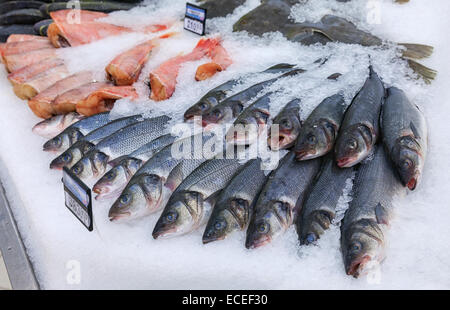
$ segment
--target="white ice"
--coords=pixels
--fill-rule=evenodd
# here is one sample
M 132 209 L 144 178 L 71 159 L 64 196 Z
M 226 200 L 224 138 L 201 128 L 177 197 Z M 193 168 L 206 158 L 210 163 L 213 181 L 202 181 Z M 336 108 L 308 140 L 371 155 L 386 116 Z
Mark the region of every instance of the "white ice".
M 181 69 L 175 94 L 168 101 L 156 102 L 147 99 L 148 89 L 145 85 L 149 72 L 164 60 L 183 52 L 190 52 L 200 37 L 183 30 L 178 22 L 172 30 L 180 31 L 176 38 L 163 40 L 150 59 L 136 85 L 143 98 L 138 104 L 122 101 L 116 104 L 112 114 L 119 115 L 141 112 L 156 114 L 168 113 L 180 122 L 184 111 L 210 89 L 232 78 L 246 75 L 247 79 L 235 87 L 234 92 L 275 75 L 247 75 L 281 62 L 294 63 L 308 72 L 274 85 L 266 91 L 282 88 L 282 94 L 274 100 L 271 109 L 275 115 L 291 98 L 302 98 L 302 118 L 306 117 L 322 99 L 342 90 L 348 103 L 367 77 L 369 53 L 375 69 L 387 86 L 395 85 L 405 90 L 412 101 L 420 106 L 426 115 L 429 127 L 429 152 L 422 182 L 415 192 L 395 201 L 396 213 L 388 238 L 387 259 L 382 263 L 378 281 L 351 278 L 345 274 L 339 246 L 339 229 L 336 225 L 324 235 L 316 247 L 298 247 L 295 229 L 291 228 L 281 240 L 259 250 L 246 250 L 243 245 L 244 234 L 236 234 L 227 240 L 206 245 L 201 242 L 202 230 L 171 240 L 152 240 L 151 233 L 157 215 L 127 224 L 116 224 L 108 222 L 107 213 L 111 202 L 94 203 L 95 230 L 90 234 L 65 207 L 60 172 L 47 169 L 52 156 L 40 150 L 45 140 L 32 134 L 31 127 L 39 121 L 25 103 L 14 96 L 3 69 L 0 78 L 0 175 L 41 286 L 47 289 L 140 289 L 359 289 L 450 289 L 450 211 L 447 192 L 450 184 L 450 148 L 448 144 L 450 81 L 449 46 L 446 32 L 449 26 L 450 3 L 446 0 L 414 0 L 404 5 L 393 4 L 391 0 L 379 1 L 380 24 L 370 24 L 361 16 L 356 16 L 352 4 L 333 4 L 334 14 L 349 13 L 348 19 L 390 41 L 428 44 L 436 47 L 433 56 L 422 63 L 440 71 L 431 87 L 409 77 L 411 73 L 404 62 L 396 58 L 396 49 L 365 48 L 355 45 L 331 44 L 324 46 L 304 47 L 287 41 L 279 34 L 269 34 L 261 38 L 252 38 L 244 34 L 232 34 L 232 23 L 260 1 L 249 0 L 246 5 L 227 18 L 220 18 L 207 22 L 212 36 L 221 31 L 224 45 L 235 61 L 227 70 L 206 81 L 194 82 L 194 71 L 204 60 L 186 64 Z M 107 39 L 71 50 L 65 50 L 71 70 L 91 69 L 103 73 L 104 67 L 114 56 L 148 37 L 140 34 L 131 34 Z M 181 20 L 186 1 L 165 0 L 156 7 L 128 12 L 117 12 L 108 17 L 110 22 L 136 27 L 160 20 Z M 334 1 L 310 1 L 303 14 L 294 9 L 292 16 L 317 18 L 316 12 L 323 12 L 325 5 Z M 325 65 L 315 71 L 313 63 L 317 58 L 330 57 Z M 336 71 L 344 75 L 336 81 L 325 80 Z M 74 277 L 79 266 L 80 278 Z M 349 199 L 343 199 L 341 208 Z M 170 10 L 164 7 L 169 2 Z

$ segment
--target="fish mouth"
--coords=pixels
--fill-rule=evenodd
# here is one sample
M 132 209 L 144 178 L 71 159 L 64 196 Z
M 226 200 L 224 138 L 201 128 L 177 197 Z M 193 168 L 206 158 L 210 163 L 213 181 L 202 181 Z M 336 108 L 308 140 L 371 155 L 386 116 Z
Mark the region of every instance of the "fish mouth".
M 365 265 L 370 261 L 371 261 L 371 257 L 369 255 L 365 255 L 362 257 L 352 262 L 346 271 L 347 275 L 350 275 L 356 278 L 358 278 Z
M 355 158 L 349 157 L 344 157 L 346 158 L 337 159 L 337 165 L 341 168 L 347 168 L 352 167 L 354 162 L 355 162 Z
M 216 241 L 224 240 L 225 238 L 225 236 L 223 235 L 219 236 L 203 236 L 202 239 L 202 243 L 205 244 L 206 244 Z
M 297 160 L 300 161 L 311 159 L 313 158 L 315 154 L 310 153 L 309 151 L 301 150 L 299 151 L 295 151 L 296 157 Z
M 60 161 L 56 159 L 54 160 L 50 163 L 50 169 L 57 170 L 62 170 L 63 166 L 64 168 L 64 163 L 63 163 Z
M 176 228 L 175 227 L 173 228 L 167 229 L 163 226 L 159 228 L 157 227 L 154 228 L 156 229 L 152 232 L 152 236 L 155 240 L 159 238 L 166 238 L 170 236 L 171 234 L 176 232 Z
M 259 238 L 255 239 L 248 240 L 245 245 L 247 249 L 254 249 L 259 248 L 269 243 L 270 243 L 271 239 L 270 236 L 266 235 L 264 236 L 260 236 Z
M 415 190 L 415 189 L 417 185 L 417 180 L 416 178 L 412 178 L 406 185 L 408 188 L 408 189 L 412 191 Z
M 131 214 L 130 212 L 126 212 L 124 213 L 114 214 L 110 214 L 109 216 L 109 220 L 112 222 L 116 222 L 122 219 L 128 218 L 132 215 Z

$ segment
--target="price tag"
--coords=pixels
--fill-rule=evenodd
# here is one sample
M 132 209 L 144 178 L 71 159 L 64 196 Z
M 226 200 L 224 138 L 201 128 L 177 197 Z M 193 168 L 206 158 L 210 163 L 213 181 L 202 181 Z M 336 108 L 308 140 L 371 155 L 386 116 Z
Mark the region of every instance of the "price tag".
M 63 172 L 63 179 L 65 198 L 65 205 L 75 216 L 89 231 L 93 231 L 92 201 L 91 203 L 91 190 L 75 175 L 66 167 L 64 167 Z
M 205 30 L 206 16 L 207 10 L 198 6 L 188 3 L 186 5 L 186 10 L 184 22 L 184 29 L 195 33 L 200 35 L 204 35 L 205 34 Z

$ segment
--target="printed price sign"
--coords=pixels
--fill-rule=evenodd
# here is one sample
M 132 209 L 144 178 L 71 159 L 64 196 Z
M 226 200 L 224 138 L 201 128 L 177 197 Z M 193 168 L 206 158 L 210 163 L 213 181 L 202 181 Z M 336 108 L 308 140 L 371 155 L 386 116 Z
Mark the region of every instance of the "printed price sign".
M 62 180 L 64 185 L 65 199 L 65 205 L 75 216 L 89 231 L 93 231 L 93 220 L 92 211 L 91 194 L 91 190 L 76 176 L 66 167 L 64 167 L 63 172 L 63 178 Z
M 184 22 L 184 29 L 195 33 L 200 35 L 204 35 L 205 34 L 205 30 L 206 16 L 207 10 L 198 6 L 188 3 L 186 5 L 186 10 Z

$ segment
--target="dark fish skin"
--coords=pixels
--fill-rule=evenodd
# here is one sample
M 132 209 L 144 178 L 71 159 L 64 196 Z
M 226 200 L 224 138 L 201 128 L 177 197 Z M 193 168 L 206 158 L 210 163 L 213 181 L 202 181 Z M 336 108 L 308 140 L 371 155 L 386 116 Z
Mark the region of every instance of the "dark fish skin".
M 94 130 L 83 137 L 60 155 L 53 160 L 50 164 L 50 169 L 61 169 L 64 167 L 70 168 L 98 143 L 98 142 L 112 134 L 120 129 L 137 122 L 143 118 L 139 115 L 133 115 L 135 116 L 125 117 L 111 121 L 103 126 Z
M 105 112 L 94 115 L 90 117 L 84 118 L 68 127 L 62 132 L 53 138 L 49 140 L 44 144 L 43 149 L 44 151 L 57 152 L 61 152 L 67 149 L 72 145 L 90 132 L 110 122 L 109 116 L 109 112 Z
M 221 159 L 208 160 L 195 169 L 179 186 L 170 198 L 154 228 L 152 235 L 154 239 L 162 237 L 172 237 L 186 234 L 198 228 L 210 216 L 214 201 L 206 202 L 211 196 L 221 191 L 242 166 L 243 164 L 239 158 L 227 159 Z
M 102 140 L 70 169 L 71 171 L 81 179 L 89 179 L 101 176 L 105 173 L 108 161 L 124 155 L 128 154 L 147 143 L 164 134 L 167 126 L 170 120 L 169 116 L 161 116 L 143 120 L 132 124 L 122 128 Z
M 219 1 L 215 0 L 201 0 L 199 4 L 201 7 L 207 9 L 207 14 L 208 18 L 223 17 L 227 16 L 229 14 L 233 13 L 234 10 L 238 7 L 242 5 L 247 1 L 245 0 L 223 0 Z
M 323 156 L 333 149 L 344 115 L 346 108 L 345 101 L 342 95 L 336 94 L 325 99 L 317 106 L 303 124 L 296 142 L 295 151 L 297 160 L 307 160 Z
M 341 197 L 346 186 L 346 181 L 352 177 L 354 171 L 353 168 L 339 168 L 334 161 L 333 155 L 330 153 L 324 157 L 319 173 L 316 177 L 310 191 L 308 193 L 299 215 L 296 220 L 296 227 L 300 242 L 300 244 L 311 244 L 317 241 L 320 237 L 330 226 L 336 216 L 336 209 L 339 198 Z
M 265 128 L 270 117 L 270 105 L 272 93 L 267 93 L 245 109 L 237 118 L 234 122 L 232 128 L 228 131 L 226 136 L 227 142 L 239 145 L 248 145 L 253 144 Z
M 261 168 L 261 159 L 253 159 L 248 162 L 242 168 L 231 180 L 221 192 L 214 207 L 205 229 L 202 240 L 204 244 L 219 240 L 222 240 L 235 231 L 243 231 L 247 226 L 250 220 L 253 205 L 267 178 L 264 172 Z
M 211 90 L 205 95 L 195 104 L 188 109 L 184 114 L 185 121 L 191 120 L 195 117 L 207 114 L 213 108 L 226 98 L 227 94 L 232 90 L 232 88 L 240 82 L 240 79 L 233 79 L 226 82 Z M 260 73 L 269 73 L 274 74 L 287 72 L 293 70 L 294 65 L 282 63 L 273 66 Z
M 247 249 L 260 247 L 269 243 L 284 233 L 293 222 L 295 217 L 314 178 L 319 170 L 321 159 L 316 159 L 299 162 L 295 160 L 295 153 L 290 151 L 282 160 L 278 168 L 270 174 L 260 194 L 255 206 L 253 215 L 247 230 L 246 243 L 245 245 Z
M 347 110 L 336 142 L 335 151 L 335 157 L 339 167 L 350 167 L 355 165 L 367 157 L 378 139 L 380 134 L 379 121 L 381 111 L 381 107 L 385 98 L 385 90 L 382 82 L 370 65 L 370 74 L 363 87 L 355 97 Z
M 385 235 L 393 210 L 393 198 L 406 192 L 397 176 L 387 155 L 382 147 L 377 145 L 374 151 L 374 158 L 362 164 L 359 168 L 354 182 L 353 193 L 353 198 L 345 215 L 341 227 L 341 247 L 346 273 L 355 277 L 361 275 L 369 262 L 374 263 L 381 262 L 384 258 Z
M 415 189 L 421 177 L 427 153 L 428 145 L 428 139 L 427 124 L 424 116 L 417 106 L 413 105 L 408 99 L 405 93 L 402 90 L 392 87 L 387 90 L 387 98 L 382 108 L 382 113 L 381 122 L 383 137 L 383 142 L 390 157 L 393 162 L 403 184 L 411 190 Z
M 272 121 L 272 127 L 277 124 L 279 127 L 279 132 L 278 136 L 272 135 L 271 129 L 269 129 L 268 145 L 272 150 L 276 150 L 287 149 L 293 146 L 297 138 L 299 133 L 302 126 L 302 122 L 300 118 L 300 109 L 301 99 L 294 99 L 288 103 Z
M 264 88 L 269 86 L 281 79 L 285 77 L 292 76 L 305 72 L 303 69 L 294 69 L 275 78 L 258 83 L 226 99 L 213 108 L 209 113 L 203 115 L 202 124 L 204 128 L 211 124 L 223 124 L 230 123 L 241 113 L 251 100 L 257 96 Z

